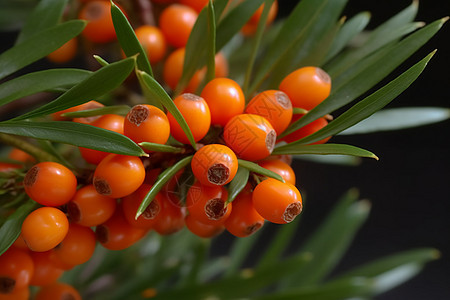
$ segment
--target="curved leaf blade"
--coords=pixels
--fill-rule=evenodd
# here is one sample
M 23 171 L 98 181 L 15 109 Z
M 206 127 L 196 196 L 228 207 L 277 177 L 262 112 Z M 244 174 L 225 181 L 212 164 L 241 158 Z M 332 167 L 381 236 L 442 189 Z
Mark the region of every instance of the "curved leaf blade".
M 59 88 L 71 87 L 74 85 L 87 78 L 92 72 L 79 69 L 48 69 L 50 70 L 39 71 L 26 74 L 8 81 L 0 85 L 0 106 L 20 98 L 35 94 L 36 93 Z
M 246 185 L 248 181 L 249 175 L 249 170 L 245 168 L 238 168 L 237 172 L 233 179 L 230 183 L 228 189 L 228 196 L 227 200 L 225 204 L 226 205 L 232 202 L 241 191 L 243 190 Z
M 256 163 L 240 159 L 238 159 L 238 164 L 240 168 L 244 168 L 247 169 L 252 172 L 268 177 L 276 179 L 282 182 L 285 182 L 283 178 L 278 174 L 272 171 L 260 166 Z
M 7 50 L 0 55 L 0 79 L 1 79 L 46 56 L 60 47 L 69 40 L 79 34 L 84 29 L 86 22 L 79 20 L 72 20 L 47 29 L 34 35 L 21 43 Z M 33 52 L 29 50 L 33 48 Z
M 337 144 L 327 143 L 329 144 L 305 145 L 291 145 L 289 144 L 275 148 L 272 154 L 277 155 L 285 154 L 296 155 L 312 154 L 319 155 L 347 155 L 359 157 L 363 157 L 372 158 L 378 160 L 378 157 L 373 153 L 364 149 L 350 145 L 341 144 Z
M 158 152 L 173 153 L 181 153 L 185 151 L 185 149 L 183 148 L 175 147 L 173 146 L 160 144 L 147 142 L 142 142 L 138 145 L 147 150 Z
M 79 105 L 102 96 L 108 92 L 118 87 L 128 76 L 133 69 L 135 64 L 134 58 L 129 58 L 110 64 L 98 70 L 60 96 L 56 99 L 32 111 L 15 118 L 14 120 L 22 120 L 46 115 Z
M 130 139 L 122 134 L 85 124 L 67 121 L 34 122 L 28 121 L 10 121 L 0 123 L 0 132 L 10 134 L 45 140 L 98 150 L 118 154 L 136 156 L 148 156 L 139 146 Z
M 78 118 L 87 117 L 98 116 L 108 114 L 114 114 L 125 115 L 129 112 L 130 108 L 130 106 L 126 105 L 111 105 L 93 109 L 82 110 L 73 112 L 69 112 L 61 114 L 62 117 L 73 118 Z

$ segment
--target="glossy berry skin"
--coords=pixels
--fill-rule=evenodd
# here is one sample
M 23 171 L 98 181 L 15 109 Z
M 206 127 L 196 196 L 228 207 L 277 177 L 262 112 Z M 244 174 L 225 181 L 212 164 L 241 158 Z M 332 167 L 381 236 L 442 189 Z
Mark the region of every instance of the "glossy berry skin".
M 157 220 L 162 209 L 162 196 L 158 193 L 143 213 L 136 219 L 135 217 L 139 207 L 142 201 L 147 194 L 150 190 L 152 186 L 144 183 L 133 193 L 127 196 L 122 199 L 122 207 L 125 218 L 130 225 L 141 228 L 146 229 L 150 229 L 154 224 Z
M 146 25 L 138 27 L 135 31 L 136 36 L 143 47 L 149 60 L 152 64 L 161 61 L 164 57 L 167 51 L 167 44 L 164 36 L 159 28 L 154 26 Z
M 33 251 L 42 252 L 50 250 L 57 246 L 65 237 L 68 231 L 69 223 L 65 214 L 59 209 L 52 207 L 41 207 L 30 213 L 25 219 L 22 225 L 22 236 L 29 248 Z
M 162 208 L 157 220 L 154 225 L 153 228 L 158 234 L 163 235 L 169 235 L 177 232 L 184 228 L 185 222 L 186 211 L 185 207 L 181 206 L 180 201 L 175 195 L 171 195 L 167 193 L 162 194 L 163 199 L 162 204 Z
M 63 300 L 67 299 L 74 300 L 82 300 L 80 293 L 72 286 L 68 284 L 56 282 L 56 283 L 42 287 L 37 293 L 34 299 L 37 300 L 47 300 L 51 299 L 58 300 Z
M 106 43 L 114 41 L 117 37 L 115 32 L 111 14 L 111 6 L 110 2 L 106 1 L 91 1 L 83 5 L 78 15 L 79 19 L 87 20 L 88 22 L 86 26 L 82 32 L 82 35 L 88 40 L 95 43 Z
M 328 121 L 323 117 L 318 119 L 317 119 L 282 138 L 281 140 L 288 142 L 288 143 L 296 141 L 301 139 L 312 134 L 321 129 L 327 125 L 328 125 Z M 310 144 L 322 144 L 327 142 L 331 137 L 331 136 L 312 143 Z M 296 114 L 293 119 L 292 122 L 296 121 L 297 120 L 303 116 L 304 115 Z
M 134 244 L 138 241 L 146 234 L 148 230 L 130 225 L 127 221 L 124 215 L 122 207 L 119 206 L 116 210 L 112 217 L 102 224 L 96 227 L 95 233 L 97 240 L 101 243 L 104 248 L 111 250 L 121 250 L 129 247 Z
M 288 96 L 283 92 L 276 90 L 266 90 L 256 95 L 246 106 L 245 113 L 259 115 L 267 119 L 271 124 L 278 135 L 282 133 L 289 125 L 291 121 L 293 113 L 293 110 L 291 102 Z
M 88 227 L 96 226 L 104 222 L 112 216 L 116 208 L 116 200 L 110 197 L 99 194 L 92 184 L 84 186 L 77 191 L 72 199 L 67 204 L 67 211 L 71 222 Z
M 246 160 L 255 161 L 263 159 L 271 154 L 275 145 L 276 139 L 276 133 L 269 121 L 263 117 L 252 114 L 241 114 L 232 118 L 225 126 L 223 132 L 223 137 L 227 146 L 231 148 L 235 152 L 238 157 Z
M 178 48 L 185 47 L 192 29 L 197 19 L 198 14 L 195 10 L 188 6 L 177 4 L 173 4 L 166 7 L 161 13 L 159 19 L 159 26 L 168 43 L 173 47 Z
M 11 247 L 5 252 L 0 256 L 0 295 L 14 293 L 14 291 L 22 289 L 27 288 L 33 275 L 34 271 L 34 265 L 32 260 L 28 252 L 17 248 Z
M 311 110 L 328 97 L 331 91 L 331 78 L 325 71 L 318 67 L 308 66 L 296 70 L 287 75 L 282 81 L 279 86 L 279 89 L 288 95 L 294 107 L 302 108 L 307 110 Z
M 30 255 L 33 261 L 34 266 L 34 270 L 33 275 L 30 281 L 30 285 L 37 286 L 42 286 L 51 284 L 57 281 L 61 276 L 64 272 L 64 270 L 58 267 L 53 261 L 51 257 L 53 254 L 53 250 L 42 252 L 31 252 Z
M 194 139 L 196 142 L 202 139 L 207 133 L 210 127 L 211 121 L 211 116 L 209 108 L 206 102 L 202 97 L 190 93 L 186 93 L 178 96 L 172 100 L 184 118 L 193 135 Z M 177 121 L 170 112 L 167 115 L 169 122 L 172 136 L 178 141 L 184 144 L 189 144 L 189 141 L 186 135 Z
M 260 229 L 264 224 L 265 219 L 257 212 L 253 205 L 252 198 L 252 193 L 249 189 L 245 189 L 239 193 L 232 203 L 233 205 L 233 209 L 229 217 L 225 222 L 225 226 L 226 230 L 235 236 L 240 237 L 246 237 L 251 235 Z
M 25 190 L 29 197 L 40 204 L 47 206 L 59 206 L 68 202 L 76 192 L 77 180 L 73 172 L 66 167 L 58 163 L 52 162 L 42 162 L 33 166 L 27 173 L 24 179 L 24 184 Z
M 60 64 L 68 62 L 74 58 L 76 56 L 78 47 L 78 41 L 76 38 L 72 38 L 64 44 L 59 48 L 51 53 L 47 55 L 47 59 L 52 62 L 58 64 Z
M 124 134 L 137 143 L 144 142 L 148 142 L 160 144 L 165 144 L 170 136 L 170 128 L 169 121 L 165 113 L 160 109 L 154 106 L 145 104 L 140 104 L 133 107 L 127 115 L 124 121 Z
M 293 221 L 297 215 L 301 213 L 302 209 L 302 199 L 300 193 L 296 187 L 288 183 L 284 183 L 272 178 L 268 178 L 257 185 L 254 190 L 252 196 L 253 205 L 258 213 L 265 219 L 272 223 L 283 224 Z
M 194 176 L 198 179 L 201 184 L 209 186 L 220 186 L 229 183 L 234 177 L 238 168 L 238 161 L 236 156 L 230 148 L 224 145 L 218 144 L 208 144 L 199 149 L 194 155 L 191 162 L 191 166 Z
M 205 224 L 223 224 L 230 214 L 232 210 L 231 202 L 225 206 L 228 194 L 226 189 L 222 186 L 209 187 L 201 185 L 198 181 L 194 185 L 189 188 L 186 198 L 186 206 L 189 213 L 198 221 Z
M 204 238 L 211 238 L 216 236 L 222 233 L 225 229 L 224 225 L 222 224 L 205 224 L 197 220 L 193 215 L 189 214 L 185 217 L 185 224 L 189 231 L 198 236 Z
M 285 181 L 293 185 L 295 185 L 296 181 L 296 176 L 294 171 L 290 165 L 280 159 L 270 158 L 269 159 L 263 160 L 258 162 L 258 165 L 276 173 L 282 177 Z
M 75 224 L 70 224 L 68 232 L 64 239 L 54 250 L 55 257 L 65 265 L 70 265 L 74 266 L 82 264 L 86 262 L 90 259 L 94 252 L 96 244 L 96 238 L 94 233 L 91 228 Z
M 98 164 L 95 170 L 93 180 L 93 184 L 96 190 L 99 194 L 115 198 L 120 198 L 128 195 L 139 189 L 145 178 L 145 169 L 143 164 L 139 157 L 114 154 L 109 154 Z
M 201 93 L 200 96 L 205 99 L 210 109 L 211 115 L 211 124 L 216 125 L 225 126 L 228 121 L 233 117 L 244 112 L 245 106 L 245 97 L 241 88 L 238 83 L 231 79 L 225 78 L 215 78 L 206 84 Z

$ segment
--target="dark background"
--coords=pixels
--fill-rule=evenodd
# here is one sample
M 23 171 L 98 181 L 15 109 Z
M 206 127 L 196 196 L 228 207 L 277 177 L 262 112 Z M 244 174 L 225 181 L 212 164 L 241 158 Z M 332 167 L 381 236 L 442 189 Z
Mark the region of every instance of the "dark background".
M 442 256 L 439 260 L 429 263 L 421 274 L 402 286 L 377 298 L 382 300 L 407 299 L 411 300 L 428 299 L 440 300 L 450 299 L 450 198 L 449 194 L 450 176 L 450 164 L 448 143 L 450 135 L 450 122 L 448 121 L 413 129 L 365 135 L 339 136 L 333 138 L 332 142 L 352 144 L 370 150 L 380 157 L 379 161 L 365 159 L 360 166 L 348 167 L 301 161 L 295 161 L 294 165 L 298 178 L 298 186 L 307 193 L 308 204 L 297 239 L 299 243 L 307 237 L 309 228 L 314 229 L 326 215 L 335 201 L 350 188 L 358 187 L 362 198 L 371 200 L 372 206 L 371 214 L 337 270 L 345 270 L 360 263 L 392 253 L 418 247 L 433 247 L 440 250 Z M 450 66 L 450 25 L 445 23 L 440 32 L 407 61 L 405 65 L 409 67 L 435 49 L 439 49 L 425 70 L 414 84 L 387 107 L 418 106 L 436 106 L 449 108 L 449 94 L 450 78 L 447 71 Z M 350 1 L 343 14 L 349 17 L 364 10 L 372 12 L 372 18 L 368 28 L 373 28 L 410 4 L 408 0 Z M 436 1 L 424 0 L 419 2 L 419 12 L 416 20 L 428 23 L 446 16 L 450 15 L 450 1 Z M 282 14 L 294 6 L 297 1 L 281 1 L 280 5 Z

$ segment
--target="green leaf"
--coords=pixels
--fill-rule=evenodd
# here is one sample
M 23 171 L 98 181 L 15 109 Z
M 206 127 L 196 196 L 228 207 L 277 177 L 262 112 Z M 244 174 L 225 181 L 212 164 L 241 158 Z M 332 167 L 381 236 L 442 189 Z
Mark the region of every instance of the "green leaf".
M 32 200 L 28 200 L 27 202 L 17 208 L 17 210 L 10 215 L 2 225 L 0 228 L 0 237 L 1 235 L 0 244 L 0 255 L 2 255 L 14 242 L 19 236 L 21 231 L 21 227 L 24 220 L 28 214 L 36 208 L 37 208 L 38 204 Z
M 136 144 L 130 139 L 122 134 L 85 124 L 67 121 L 34 122 L 28 121 L 11 121 L 0 123 L 0 132 L 8 134 L 11 134 L 62 143 L 113 153 L 136 156 L 147 156 L 147 154 Z
M 123 13 L 118 6 L 116 6 L 111 0 L 111 14 L 116 34 L 120 45 L 127 57 L 133 56 L 139 54 L 136 60 L 138 69 L 144 71 L 152 76 L 153 74 L 151 66 L 146 53 L 136 36 L 136 35 L 132 27 L 127 18 Z
M 330 143 L 328 144 L 306 145 L 295 145 L 289 144 L 285 145 L 275 148 L 272 154 L 275 155 L 285 154 L 298 155 L 308 154 L 323 155 L 348 155 L 360 157 L 364 157 L 373 158 L 378 160 L 377 156 L 371 152 L 354 146 L 342 144 L 334 144 Z
M 370 89 L 398 66 L 431 38 L 442 26 L 447 19 L 443 19 L 434 22 L 409 36 L 395 45 L 384 48 L 367 58 L 356 63 L 346 72 L 341 76 L 346 76 L 346 83 L 339 88 L 334 90 L 330 96 L 318 105 L 307 114 L 289 126 L 279 137 L 280 138 L 329 113 L 349 103 Z
M 14 100 L 41 92 L 61 88 L 71 87 L 74 85 L 87 78 L 92 73 L 89 71 L 78 69 L 48 69 L 50 70 L 39 71 L 26 74 L 8 81 L 0 85 L 0 105 L 6 104 Z
M 422 126 L 442 121 L 450 118 L 450 109 L 438 107 L 404 107 L 402 108 L 394 108 L 381 110 L 375 113 L 370 117 L 341 132 L 340 135 L 365 134 L 375 132 L 395 130 L 405 129 L 420 126 Z
M 308 144 L 336 134 L 350 127 L 367 118 L 388 104 L 400 94 L 414 82 L 424 69 L 429 61 L 436 51 L 434 51 L 386 85 L 359 102 L 321 129 L 310 135 L 290 144 L 293 145 Z M 299 119 L 299 121 L 309 115 L 309 113 Z
M 185 151 L 185 149 L 183 148 L 175 147 L 173 146 L 160 144 L 147 142 L 142 142 L 138 145 L 147 150 L 148 150 L 156 152 L 175 153 L 181 153 Z
M 240 159 L 238 159 L 238 163 L 240 168 L 244 168 L 247 169 L 252 172 L 268 177 L 276 179 L 282 182 L 285 182 L 283 178 L 278 174 L 272 171 L 260 166 L 256 163 Z
M 172 166 L 163 171 L 158 177 L 155 183 L 151 188 L 147 195 L 143 199 L 137 211 L 136 215 L 136 219 L 142 214 L 154 198 L 167 182 L 179 171 L 185 167 L 190 163 L 192 159 L 192 155 L 184 158 L 180 160 Z
M 24 22 L 29 16 L 36 5 L 36 0 L 16 0 L 14 1 L 0 1 L 0 28 L 2 28 L 2 31 L 19 31 L 22 27 Z
M 0 54 L 0 79 L 5 77 L 42 58 L 59 48 L 69 40 L 79 34 L 85 26 L 86 22 L 79 20 L 72 20 L 47 29 L 34 35 L 21 43 Z
M 61 114 L 62 117 L 73 118 L 89 117 L 110 114 L 114 114 L 125 115 L 129 112 L 130 108 L 130 106 L 126 105 L 112 105 L 110 106 L 106 106 L 98 108 L 83 110 L 73 112 L 69 112 Z
M 368 12 L 361 12 L 353 17 L 343 24 L 336 36 L 325 59 L 325 63 L 332 58 L 347 46 L 349 42 L 363 30 L 368 24 L 370 20 L 371 14 Z
M 191 131 L 183 116 L 176 106 L 173 101 L 161 85 L 152 77 L 146 73 L 142 71 L 138 71 L 137 74 L 139 78 L 145 85 L 148 91 L 152 96 L 155 99 L 165 107 L 173 116 L 183 130 L 191 144 L 194 149 L 196 148 L 196 143 L 193 136 Z
M 342 257 L 353 239 L 357 231 L 362 225 L 367 218 L 370 208 L 370 203 L 364 200 L 356 202 L 358 195 L 354 190 L 350 190 L 338 203 L 332 210 L 326 219 L 322 222 L 320 226 L 311 236 L 301 248 L 300 252 L 313 254 L 313 258 L 309 263 L 298 269 L 296 273 L 284 280 L 281 286 L 283 288 L 316 284 L 326 276 L 332 270 Z
M 107 66 L 108 64 L 109 66 L 109 62 L 108 62 L 100 56 L 98 55 L 93 55 L 94 59 L 103 67 Z
M 27 17 L 26 22 L 20 32 L 16 41 L 16 44 L 19 44 L 30 37 L 39 32 L 56 25 L 60 22 L 62 16 L 64 11 L 67 5 L 68 0 L 41 0 L 36 6 L 30 15 Z
M 215 77 L 215 65 L 216 43 L 216 17 L 214 12 L 214 8 L 212 0 L 209 0 L 207 7 L 207 11 L 208 15 L 207 19 L 208 21 L 208 25 L 207 30 L 208 28 L 207 42 L 208 40 L 207 49 L 207 71 L 204 82 L 208 82 Z M 201 91 L 202 87 L 197 88 Z
M 33 118 L 46 115 L 79 105 L 100 97 L 119 86 L 128 76 L 134 67 L 135 61 L 133 58 L 128 58 L 123 60 L 113 63 L 98 70 L 76 85 L 53 101 L 42 106 L 30 112 L 24 114 L 14 119 L 15 120 L 21 120 L 29 118 Z
M 233 179 L 230 183 L 228 187 L 228 197 L 225 205 L 232 202 L 236 197 L 244 188 L 246 185 L 248 181 L 249 175 L 249 170 L 245 168 L 238 168 L 237 172 Z

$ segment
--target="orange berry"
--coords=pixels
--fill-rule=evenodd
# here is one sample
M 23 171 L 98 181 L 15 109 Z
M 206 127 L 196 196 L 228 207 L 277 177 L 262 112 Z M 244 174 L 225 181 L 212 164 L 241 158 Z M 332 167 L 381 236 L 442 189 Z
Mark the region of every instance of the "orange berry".
M 300 68 L 292 72 L 285 77 L 279 85 L 279 89 L 288 95 L 294 107 L 302 108 L 307 110 L 311 110 L 328 97 L 331 90 L 331 78 L 325 71 L 317 67 L 310 66 Z
M 265 168 L 276 173 L 282 177 L 285 181 L 293 185 L 295 185 L 296 181 L 296 178 L 295 173 L 291 166 L 285 162 L 280 159 L 266 159 L 268 160 L 264 160 L 257 162 L 260 166 Z
M 223 224 L 205 224 L 197 220 L 193 215 L 189 214 L 185 217 L 185 224 L 189 231 L 198 236 L 204 238 L 211 238 L 216 236 L 223 232 L 225 228 Z
M 329 122 L 323 117 L 322 117 L 304 126 L 282 138 L 281 140 L 285 141 L 289 143 L 293 142 L 312 134 L 326 126 Z M 331 137 L 331 136 L 312 143 L 310 144 L 322 144 L 327 142 Z M 292 121 L 293 122 L 297 120 L 303 116 L 303 115 L 299 114 L 295 114 Z
M 263 12 L 264 7 L 263 3 L 255 12 L 243 27 L 241 30 L 242 33 L 247 36 L 252 35 L 256 32 L 259 21 Z M 274 1 L 271 6 L 268 16 L 266 20 L 266 26 L 270 25 L 275 19 L 278 11 L 278 2 Z
M 229 72 L 228 60 L 227 59 L 222 51 L 219 52 L 215 54 L 215 77 L 218 78 L 223 77 L 227 77 Z
M 7 294 L 4 294 L 0 293 L 0 300 L 29 300 L 30 298 L 30 288 L 28 287 L 24 287 L 26 288 L 16 289 L 12 292 Z
M 34 270 L 33 275 L 30 281 L 30 285 L 37 286 L 42 286 L 51 284 L 57 281 L 64 272 L 64 270 L 58 267 L 53 261 L 51 257 L 53 254 L 53 250 L 42 252 L 31 252 L 30 255 L 33 261 L 34 265 Z
M 73 59 L 76 55 L 77 54 L 78 42 L 77 38 L 72 38 L 64 44 L 59 48 L 51 53 L 47 55 L 47 59 L 52 62 L 58 64 L 65 63 Z
M 51 116 L 53 120 L 58 121 L 71 120 L 67 117 L 60 116 L 62 115 L 62 114 L 70 112 L 74 112 L 91 109 L 103 107 L 104 106 L 103 104 L 96 101 L 90 101 L 76 106 L 57 112 L 52 114 Z M 95 117 L 76 118 L 72 119 L 75 121 L 81 123 L 89 124 L 99 118 L 99 116 L 93 116 Z
M 139 27 L 134 31 L 139 41 L 145 50 L 149 60 L 152 63 L 156 63 L 162 60 L 166 54 L 167 48 L 166 41 L 164 36 L 159 28 L 154 26 L 144 25 Z
M 27 162 L 34 162 L 35 160 L 35 158 L 26 152 L 23 151 L 17 148 L 12 148 L 8 155 L 8 158 L 18 161 L 26 163 Z
M 191 166 L 194 176 L 199 180 L 201 184 L 211 186 L 218 186 L 225 185 L 233 179 L 238 169 L 238 161 L 236 156 L 232 150 L 228 147 L 220 144 L 208 144 L 199 149 L 194 155 L 191 162 Z
M 223 224 L 230 214 L 232 210 L 231 202 L 225 206 L 228 194 L 227 190 L 222 186 L 204 186 L 197 182 L 189 188 L 186 198 L 186 206 L 189 213 L 190 214 L 201 223 L 210 224 Z
M 234 235 L 238 237 L 245 237 L 250 235 L 254 233 L 260 229 L 264 224 L 264 219 L 255 209 L 253 205 L 252 198 L 252 193 L 249 189 L 245 189 L 233 200 L 233 209 L 229 217 L 225 222 L 225 227 L 227 231 Z
M 211 113 L 211 124 L 225 126 L 228 121 L 233 117 L 244 112 L 245 106 L 245 97 L 241 88 L 234 80 L 226 78 L 215 78 L 206 84 L 200 95 L 207 103 Z
M 65 237 L 68 232 L 69 224 L 67 217 L 61 210 L 53 207 L 41 207 L 30 213 L 25 219 L 22 225 L 22 236 L 29 248 L 33 251 L 42 252 L 50 250 L 57 246 Z
M 24 181 L 25 190 L 29 197 L 40 204 L 47 206 L 59 206 L 68 202 L 76 192 L 77 180 L 74 174 L 66 167 L 58 163 L 52 162 L 42 162 L 33 166 L 26 174 Z
M 148 230 L 141 228 L 136 227 L 129 224 L 124 216 L 122 207 L 118 207 L 112 217 L 110 218 L 104 223 L 96 227 L 95 233 L 97 240 L 101 243 L 104 248 L 111 250 L 121 250 L 129 247 L 134 244 L 138 241 L 146 234 Z
M 159 27 L 164 35 L 168 43 L 174 47 L 177 48 L 185 47 L 192 29 L 197 19 L 198 14 L 195 10 L 188 6 L 184 5 L 177 4 L 173 4 L 166 7 L 161 13 L 159 19 Z
M 124 215 L 129 224 L 133 226 L 145 229 L 150 229 L 158 219 L 162 206 L 163 199 L 161 194 L 157 194 L 156 196 L 142 214 L 136 219 L 135 217 L 138 209 L 144 198 L 150 190 L 152 186 L 147 184 L 142 184 L 135 192 L 127 196 L 122 199 L 122 207 Z
M 95 170 L 93 180 L 93 184 L 96 190 L 99 194 L 115 198 L 120 198 L 128 195 L 139 189 L 145 178 L 145 169 L 143 164 L 139 157 L 114 154 L 109 154 L 98 164 Z
M 176 106 L 185 119 L 187 124 L 191 131 L 196 142 L 202 139 L 207 133 L 210 127 L 211 121 L 211 116 L 209 108 L 206 102 L 202 97 L 190 93 L 186 93 L 176 97 L 173 101 Z M 172 136 L 178 141 L 185 144 L 189 144 L 189 140 L 179 124 L 170 112 L 167 115 L 169 122 Z
M 50 285 L 44 286 L 38 291 L 34 299 L 37 300 L 46 300 L 53 299 L 58 300 L 56 299 L 63 300 L 61 299 L 81 300 L 81 297 L 78 291 L 72 286 L 68 284 L 56 282 Z
M 144 142 L 148 142 L 160 144 L 165 144 L 170 136 L 170 127 L 168 119 L 165 113 L 155 106 L 144 104 L 139 105 L 135 105 L 128 113 L 124 121 L 124 134 L 137 143 Z
M 200 13 L 203 8 L 208 4 L 208 0 L 179 0 L 178 2 L 181 4 L 188 6 L 192 8 L 198 13 Z
M 90 41 L 96 43 L 106 43 L 114 41 L 117 38 L 114 27 L 111 14 L 111 5 L 109 1 L 91 1 L 83 5 L 78 15 L 79 19 L 87 20 L 88 22 L 82 33 L 83 36 Z
M 34 265 L 32 260 L 30 256 L 27 251 L 22 250 L 12 247 L 10 247 L 7 251 L 0 255 L 0 295 L 9 294 L 13 293 L 18 290 L 25 288 L 27 288 L 33 275 L 34 269 Z
M 177 196 L 163 193 L 162 209 L 153 227 L 155 231 L 162 235 L 167 235 L 172 234 L 179 231 L 184 227 L 185 223 L 185 214 L 186 216 L 185 208 L 179 205 L 180 200 L 174 197 Z
M 288 96 L 283 92 L 276 90 L 267 90 L 256 95 L 246 106 L 245 113 L 260 115 L 268 120 L 276 131 L 277 135 L 281 134 L 290 124 L 292 118 L 293 110 L 291 102 Z
M 252 114 L 239 114 L 230 119 L 224 128 L 223 133 L 223 137 L 227 146 L 229 146 L 236 154 L 239 157 L 246 160 L 255 161 L 262 159 L 270 155 L 275 145 L 276 139 L 276 133 L 269 121 L 263 117 Z
M 282 182 L 272 178 L 268 178 L 257 185 L 254 190 L 252 196 L 253 205 L 258 213 L 264 218 L 272 223 L 283 224 L 293 221 L 297 215 L 301 213 L 302 209 L 302 200 L 301 195 L 297 188 L 291 184 Z

